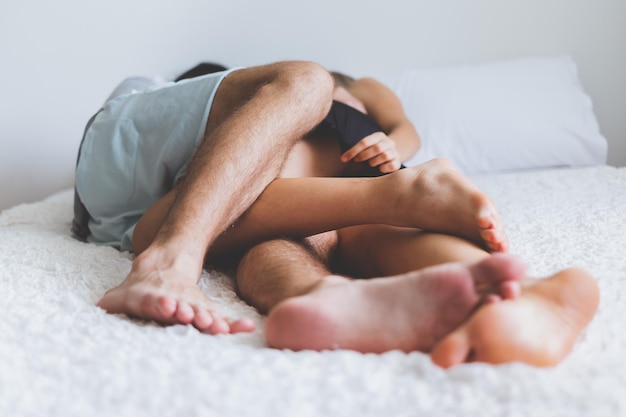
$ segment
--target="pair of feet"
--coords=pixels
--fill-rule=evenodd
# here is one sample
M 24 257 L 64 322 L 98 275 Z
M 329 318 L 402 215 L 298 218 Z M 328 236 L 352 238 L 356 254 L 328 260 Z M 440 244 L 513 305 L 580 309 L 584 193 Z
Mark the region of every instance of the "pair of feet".
M 445 366 L 471 359 L 492 362 L 520 360 L 538 364 L 547 363 L 542 357 L 555 357 L 544 349 L 533 350 L 527 341 L 505 340 L 525 351 L 516 353 L 501 340 L 487 337 L 502 331 L 498 328 L 488 329 L 501 317 L 520 316 L 519 330 L 525 329 L 523 317 L 530 314 L 533 304 L 546 315 L 540 322 L 569 320 L 573 323 L 567 331 L 554 338 L 559 352 L 566 352 L 593 313 L 579 314 L 581 300 L 573 296 L 571 301 L 563 303 L 559 292 L 573 281 L 592 287 L 593 279 L 581 271 L 569 270 L 534 285 L 517 298 L 525 270 L 517 259 L 508 255 L 495 255 L 474 265 L 451 264 L 398 276 L 325 287 L 301 297 L 286 300 L 271 311 L 266 326 L 267 342 L 276 347 L 319 349 L 339 347 L 372 352 L 394 349 L 432 351 L 435 362 Z M 395 190 L 390 205 L 399 208 L 397 218 L 391 219 L 390 224 L 454 234 L 479 243 L 491 252 L 503 252 L 509 248 L 498 214 L 489 199 L 444 161 L 434 161 L 422 166 L 400 171 L 379 179 L 383 189 Z M 185 266 L 198 264 L 197 260 L 176 263 L 179 268 L 161 262 L 164 258 L 157 251 L 149 249 L 136 258 L 131 271 L 124 282 L 105 294 L 98 305 L 111 313 L 121 313 L 166 324 L 191 324 L 200 330 L 215 334 L 254 331 L 254 323 L 247 319 L 232 320 L 222 315 L 196 284 L 198 272 Z M 509 356 L 498 357 L 497 352 L 509 349 Z M 535 332 L 536 340 L 542 341 L 541 332 Z M 351 305 L 351 311 L 343 311 L 345 305 Z
M 296 350 L 309 349 L 318 350 L 342 348 L 375 353 L 393 350 L 430 352 L 433 361 L 444 368 L 467 362 L 503 363 L 517 361 L 537 366 L 552 366 L 562 360 L 572 348 L 578 336 L 594 315 L 598 304 L 598 290 L 594 278 L 583 270 L 571 268 L 541 280 L 526 280 L 525 266 L 519 258 L 506 254 L 495 254 L 473 264 L 455 263 L 436 266 L 400 276 L 329 285 L 307 295 L 286 300 L 274 308 L 267 319 L 265 331 L 269 346 Z

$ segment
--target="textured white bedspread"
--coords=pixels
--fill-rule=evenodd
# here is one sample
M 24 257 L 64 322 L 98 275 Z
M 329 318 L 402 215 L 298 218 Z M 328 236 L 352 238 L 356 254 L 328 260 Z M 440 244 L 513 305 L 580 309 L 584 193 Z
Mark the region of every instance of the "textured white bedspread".
M 215 272 L 205 273 L 200 284 L 233 314 L 251 316 L 260 326 L 254 334 L 227 336 L 204 335 L 188 326 L 164 327 L 107 314 L 93 305 L 106 290 L 122 280 L 130 267 L 130 257 L 115 250 L 76 242 L 68 234 L 72 213 L 69 193 L 41 202 L 15 207 L 0 213 L 0 417 L 131 416 L 569 416 L 626 416 L 626 169 L 597 167 L 582 169 L 509 174 L 475 178 L 475 182 L 491 194 L 502 214 L 512 243 L 512 251 L 528 261 L 531 275 L 542 276 L 572 265 L 587 268 L 597 277 L 601 290 L 600 310 L 567 359 L 554 369 L 538 369 L 520 364 L 497 366 L 470 364 L 443 371 L 432 364 L 426 354 L 390 352 L 382 355 L 365 355 L 349 351 L 293 352 L 267 349 L 262 336 L 263 318 L 235 297 L 229 278 Z

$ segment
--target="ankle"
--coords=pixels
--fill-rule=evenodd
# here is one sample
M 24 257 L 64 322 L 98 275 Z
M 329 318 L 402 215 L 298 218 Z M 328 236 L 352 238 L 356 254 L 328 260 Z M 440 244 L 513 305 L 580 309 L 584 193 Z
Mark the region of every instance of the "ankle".
M 199 259 L 195 256 L 178 248 L 174 248 L 158 245 L 152 245 L 134 259 L 132 266 L 132 271 L 142 275 L 154 271 L 176 270 L 188 272 L 185 276 L 192 271 L 194 277 L 199 277 L 202 270 L 202 258 Z
M 407 220 L 411 218 L 412 212 L 415 208 L 413 203 L 415 199 L 408 199 L 407 196 L 413 195 L 413 187 L 416 180 L 415 176 L 410 174 L 407 170 L 403 170 L 378 178 L 380 183 L 377 183 L 376 198 L 383 203 L 380 212 L 385 215 L 381 222 L 387 224 L 395 226 L 411 226 Z

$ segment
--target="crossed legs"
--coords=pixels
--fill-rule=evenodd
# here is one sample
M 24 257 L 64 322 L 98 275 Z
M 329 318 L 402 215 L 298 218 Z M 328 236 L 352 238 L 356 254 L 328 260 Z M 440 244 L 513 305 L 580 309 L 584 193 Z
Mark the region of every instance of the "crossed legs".
M 340 261 L 360 266 L 352 273 L 366 277 L 377 276 L 382 278 L 355 280 L 333 274 L 318 251 L 311 251 L 311 244 L 280 240 L 263 243 L 250 251 L 243 259 L 237 275 L 237 286 L 242 297 L 268 315 L 265 331 L 270 346 L 297 350 L 345 348 L 365 352 L 380 352 L 394 350 L 431 352 L 434 363 L 446 367 L 469 361 L 497 363 L 520 361 L 539 366 L 555 365 L 570 351 L 580 333 L 594 315 L 598 301 L 597 284 L 586 271 L 569 268 L 543 280 L 526 279 L 524 265 L 517 257 L 504 254 L 491 255 L 465 240 L 450 236 L 382 226 L 363 226 L 340 231 L 336 251 Z
M 220 235 L 209 248 L 207 256 L 214 260 L 246 249 L 261 241 L 285 235 L 304 236 L 357 224 L 388 224 L 421 228 L 456 234 L 472 239 L 494 250 L 506 250 L 507 242 L 497 212 L 485 194 L 479 191 L 454 169 L 446 160 L 436 160 L 420 166 L 404 170 L 380 178 L 285 178 L 276 180 L 269 185 L 260 197 L 233 226 Z M 137 256 L 130 274 L 122 284 L 105 294 L 99 305 L 111 313 L 124 313 L 137 317 L 151 319 L 167 324 L 192 324 L 199 329 L 217 333 L 254 330 L 250 320 L 230 321 L 220 316 L 196 284 L 197 276 L 191 281 L 189 269 L 197 261 L 189 256 L 175 258 L 176 264 L 166 264 L 167 268 L 160 269 L 155 262 L 160 260 L 157 256 L 173 256 L 166 251 L 169 241 L 160 241 L 159 234 L 170 217 L 178 195 L 185 189 L 175 189 L 159 201 L 145 213 L 135 229 L 133 243 Z M 182 245 L 172 253 L 178 254 L 186 246 Z M 194 221 L 183 213 L 185 220 Z M 200 232 L 205 229 L 199 228 L 194 232 Z

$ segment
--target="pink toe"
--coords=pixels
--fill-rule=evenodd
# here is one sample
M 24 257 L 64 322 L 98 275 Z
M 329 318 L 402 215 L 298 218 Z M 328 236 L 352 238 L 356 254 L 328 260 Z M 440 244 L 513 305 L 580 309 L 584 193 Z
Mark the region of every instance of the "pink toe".
M 157 314 L 164 319 L 168 319 L 172 317 L 175 313 L 177 308 L 177 304 L 175 300 L 169 297 L 165 296 L 160 296 L 156 301 L 155 305 L 156 305 Z
M 484 303 L 488 304 L 490 303 L 494 303 L 502 301 L 502 299 L 499 295 L 495 294 L 487 294 L 489 295 L 485 296 Z
M 232 333 L 247 332 L 251 332 L 255 330 L 256 326 L 254 322 L 252 320 L 248 319 L 241 319 L 236 321 L 230 325 L 230 332 Z
M 225 334 L 230 332 L 230 328 L 226 321 L 220 318 L 214 318 L 214 320 L 212 324 L 209 329 L 210 333 L 215 335 L 220 334 Z
M 501 284 L 500 289 L 500 293 L 503 298 L 508 300 L 510 299 L 514 299 L 518 298 L 521 293 L 521 285 L 519 281 L 508 281 Z
M 481 230 L 480 235 L 488 249 L 494 252 L 504 252 L 508 251 L 508 244 L 506 239 L 503 235 L 501 231 L 497 229 L 491 229 L 487 230 Z
M 193 321 L 194 317 L 194 310 L 189 304 L 185 302 L 179 301 L 177 310 L 175 315 L 180 324 L 189 324 Z
M 196 328 L 200 330 L 208 330 L 213 323 L 213 319 L 211 315 L 207 312 L 201 309 L 195 309 L 195 317 L 193 323 Z
M 491 229 L 495 228 L 495 222 L 494 218 L 493 210 L 489 208 L 484 208 L 486 209 L 481 210 L 477 218 L 477 223 L 480 229 Z
M 437 365 L 443 368 L 449 368 L 467 361 L 471 354 L 471 346 L 468 336 L 463 328 L 461 328 L 447 336 L 432 349 L 431 356 L 432 361 Z
M 481 230 L 481 237 L 482 237 L 484 241 L 492 243 L 497 243 L 500 241 L 499 237 L 499 233 L 494 229 L 489 229 L 487 230 Z

